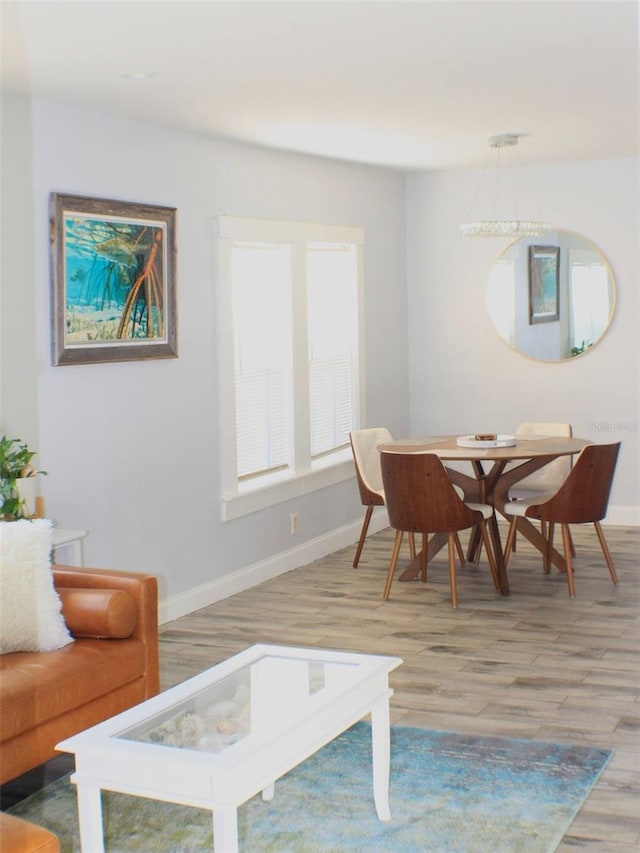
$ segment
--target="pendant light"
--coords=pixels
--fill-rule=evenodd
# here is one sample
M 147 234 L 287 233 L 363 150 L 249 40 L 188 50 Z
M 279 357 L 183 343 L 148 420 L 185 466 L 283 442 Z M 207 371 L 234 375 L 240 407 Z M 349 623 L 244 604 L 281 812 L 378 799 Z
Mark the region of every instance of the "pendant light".
M 521 219 L 519 215 L 514 172 L 511 160 L 511 149 L 517 145 L 521 134 L 509 133 L 489 137 L 490 149 L 465 221 L 460 227 L 463 236 L 480 237 L 514 237 L 543 235 L 551 231 L 551 225 L 538 219 Z M 476 201 L 482 187 L 488 183 L 492 171 L 494 176 L 493 199 L 493 208 L 489 218 L 480 219 L 472 218 Z M 508 216 L 504 216 L 504 208 L 498 209 L 508 194 L 510 207 Z M 501 161 L 506 158 L 508 162 L 505 167 Z

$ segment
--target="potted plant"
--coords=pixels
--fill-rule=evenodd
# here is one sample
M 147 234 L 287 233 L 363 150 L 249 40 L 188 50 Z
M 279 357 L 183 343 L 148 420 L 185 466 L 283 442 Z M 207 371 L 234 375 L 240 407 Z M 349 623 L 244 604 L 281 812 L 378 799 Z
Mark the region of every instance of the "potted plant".
M 27 444 L 18 439 L 11 439 L 2 433 L 0 437 L 0 518 L 10 521 L 35 515 L 35 498 L 37 494 L 36 474 L 46 474 L 46 471 L 38 471 L 30 464 L 36 453 L 28 448 Z

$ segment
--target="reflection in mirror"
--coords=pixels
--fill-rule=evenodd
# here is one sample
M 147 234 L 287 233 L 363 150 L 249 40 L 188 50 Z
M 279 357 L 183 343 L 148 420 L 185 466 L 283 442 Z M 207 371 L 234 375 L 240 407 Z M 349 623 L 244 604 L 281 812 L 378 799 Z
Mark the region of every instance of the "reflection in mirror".
M 487 305 L 489 316 L 502 339 L 521 354 L 543 361 L 558 361 L 575 357 L 590 349 L 603 335 L 612 319 L 615 306 L 615 283 L 608 263 L 600 251 L 586 239 L 572 232 L 556 231 L 541 237 L 524 237 L 510 245 L 496 261 L 489 276 L 487 295 Z

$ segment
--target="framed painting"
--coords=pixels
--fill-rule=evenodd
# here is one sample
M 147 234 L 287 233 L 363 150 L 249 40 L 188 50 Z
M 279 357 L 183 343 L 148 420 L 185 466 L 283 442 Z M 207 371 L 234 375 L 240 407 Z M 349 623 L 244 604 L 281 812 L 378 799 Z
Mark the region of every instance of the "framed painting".
M 175 208 L 52 193 L 50 199 L 52 364 L 59 365 L 177 357 Z
M 559 276 L 560 248 L 555 246 L 529 246 L 529 323 L 534 324 L 555 321 L 559 320 Z

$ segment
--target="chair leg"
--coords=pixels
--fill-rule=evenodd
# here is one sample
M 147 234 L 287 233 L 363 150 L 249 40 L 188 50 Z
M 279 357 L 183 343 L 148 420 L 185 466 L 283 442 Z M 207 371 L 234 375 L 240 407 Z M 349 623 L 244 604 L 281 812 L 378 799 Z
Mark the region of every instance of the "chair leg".
M 543 555 L 543 571 L 545 574 L 549 574 L 551 570 L 551 555 L 553 548 L 555 522 L 549 521 L 548 534 Z
M 383 595 L 383 599 L 388 600 L 389 596 L 394 574 L 398 560 L 401 545 L 403 537 L 403 531 L 396 530 L 394 545 Z
M 416 558 L 415 537 L 414 532 L 410 531 L 408 535 L 409 539 L 409 543 L 410 557 L 412 560 Z
M 427 557 L 428 537 L 424 532 L 422 535 L 422 549 L 420 555 L 421 579 L 423 583 L 426 583 L 427 577 Z
M 516 532 L 517 520 L 517 516 L 512 516 L 503 555 L 505 570 L 508 565 L 510 555 L 513 548 Z
M 449 532 L 448 537 L 449 574 L 450 578 L 451 602 L 453 609 L 457 608 L 458 601 L 457 592 L 457 579 L 456 570 L 455 547 L 455 532 Z
M 353 563 L 353 567 L 357 568 L 363 547 L 373 511 L 373 505 L 368 505 L 366 511 L 356 552 Z
M 574 576 L 572 556 L 571 553 L 571 538 L 568 525 L 563 523 L 561 526 L 567 571 L 567 580 L 570 598 L 575 598 Z
M 498 572 L 494 554 L 491 545 L 485 521 L 483 520 L 480 524 L 480 528 L 489 563 L 491 573 L 496 591 L 500 591 L 500 586 L 498 576 Z
M 597 520 L 594 524 L 602 550 L 611 576 L 612 582 L 616 585 L 618 582 L 618 578 L 613 563 L 610 552 L 605 539 L 600 523 Z
M 569 532 L 570 539 L 571 545 L 571 551 L 572 557 L 576 557 L 576 552 L 574 543 L 572 537 L 570 530 Z
M 455 533 L 455 540 L 456 548 L 458 555 L 459 561 L 462 566 L 466 565 L 466 561 L 458 533 Z

